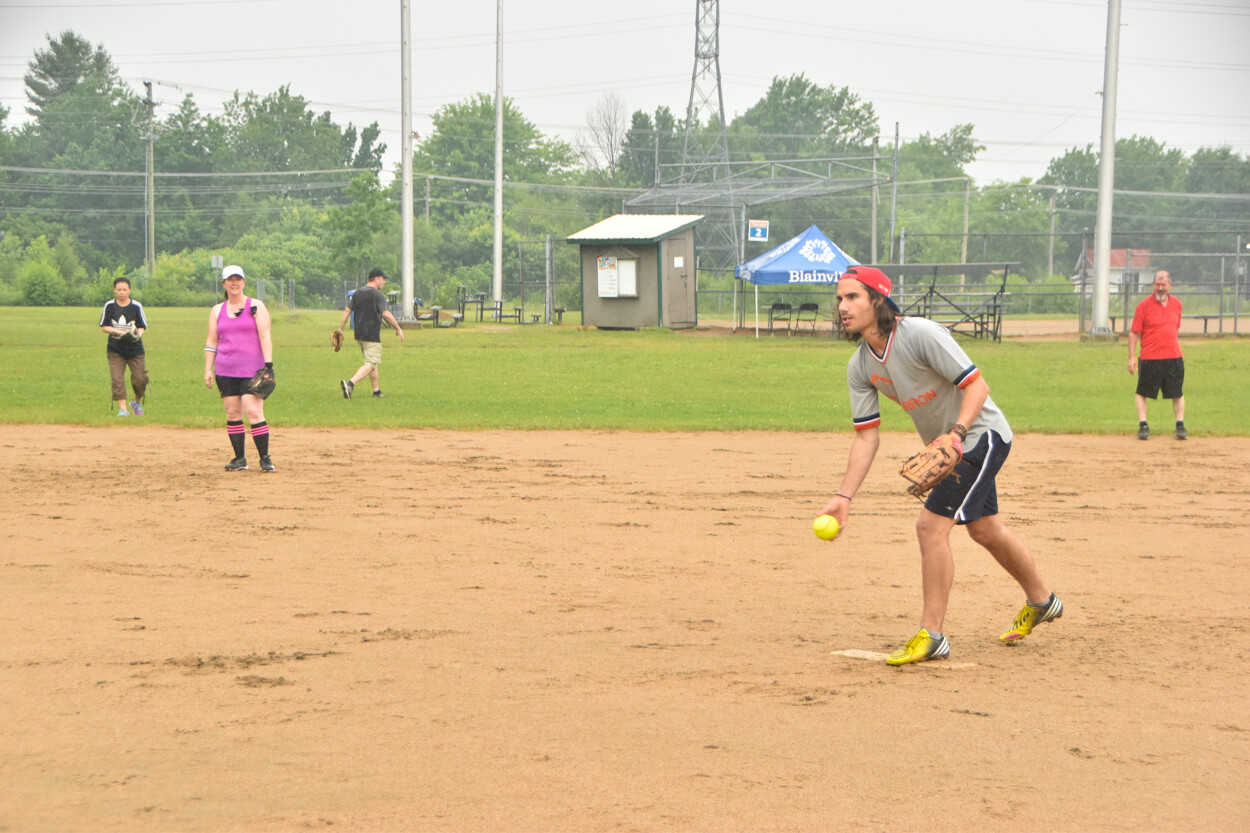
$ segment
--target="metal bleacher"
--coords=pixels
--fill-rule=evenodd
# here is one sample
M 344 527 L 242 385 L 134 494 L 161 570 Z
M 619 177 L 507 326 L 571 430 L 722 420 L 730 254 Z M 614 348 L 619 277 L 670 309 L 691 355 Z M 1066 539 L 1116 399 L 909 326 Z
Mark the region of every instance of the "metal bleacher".
M 954 334 L 1000 341 L 1002 333 L 1002 318 L 1005 305 L 1007 276 L 1018 263 L 968 263 L 964 264 L 889 264 L 879 267 L 893 279 L 894 287 L 893 296 L 905 315 L 927 318 L 941 324 Z M 956 285 L 950 278 L 963 275 L 962 281 Z

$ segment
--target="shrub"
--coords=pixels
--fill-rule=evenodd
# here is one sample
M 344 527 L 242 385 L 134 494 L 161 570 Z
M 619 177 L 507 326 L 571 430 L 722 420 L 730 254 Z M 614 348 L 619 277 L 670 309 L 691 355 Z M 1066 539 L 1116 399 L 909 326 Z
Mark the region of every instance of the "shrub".
M 93 280 L 83 286 L 81 292 L 81 301 L 84 305 L 93 306 L 101 306 L 108 301 L 114 299 L 113 282 L 116 277 L 126 277 L 126 268 L 118 266 L 113 270 L 102 268 L 98 269 L 96 276 Z
M 59 271 L 51 263 L 35 260 L 25 262 L 19 272 L 19 284 L 23 304 L 30 306 L 54 306 L 64 304 L 68 294 L 68 288 Z

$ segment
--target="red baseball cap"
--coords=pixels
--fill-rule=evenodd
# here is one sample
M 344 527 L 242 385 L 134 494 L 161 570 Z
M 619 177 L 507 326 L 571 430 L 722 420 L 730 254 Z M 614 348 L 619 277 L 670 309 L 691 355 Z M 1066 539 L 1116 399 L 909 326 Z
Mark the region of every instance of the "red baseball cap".
M 890 278 L 881 270 L 871 266 L 855 265 L 850 268 L 842 275 L 842 279 L 850 278 L 858 281 L 882 294 L 892 309 L 896 312 L 900 312 L 898 305 L 890 296 L 892 285 Z

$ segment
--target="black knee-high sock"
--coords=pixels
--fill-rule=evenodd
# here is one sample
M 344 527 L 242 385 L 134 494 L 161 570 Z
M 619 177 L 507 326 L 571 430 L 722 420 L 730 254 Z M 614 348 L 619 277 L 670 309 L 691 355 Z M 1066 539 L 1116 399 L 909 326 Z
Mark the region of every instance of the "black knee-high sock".
M 269 428 L 267 422 L 263 422 L 251 425 L 251 432 L 254 443 L 260 456 L 265 457 L 269 455 Z
M 235 458 L 243 457 L 245 453 L 244 445 L 245 441 L 245 428 L 242 420 L 227 420 L 227 430 L 229 438 L 234 454 Z

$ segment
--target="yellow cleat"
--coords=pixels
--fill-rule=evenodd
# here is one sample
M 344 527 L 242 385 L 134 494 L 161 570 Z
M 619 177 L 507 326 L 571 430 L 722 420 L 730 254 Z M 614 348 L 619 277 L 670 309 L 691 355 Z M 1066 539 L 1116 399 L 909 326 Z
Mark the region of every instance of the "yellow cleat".
M 949 644 L 945 636 L 940 635 L 935 639 L 927 630 L 922 628 L 919 632 L 908 641 L 904 647 L 891 654 L 886 660 L 887 664 L 895 666 L 948 657 L 950 650 Z
M 1016 617 L 1010 630 L 1000 635 L 999 640 L 1006 644 L 1019 640 L 1031 633 L 1034 628 L 1041 623 L 1048 622 L 1061 617 L 1063 613 L 1063 602 L 1052 592 L 1047 602 L 1040 606 L 1027 602 Z

